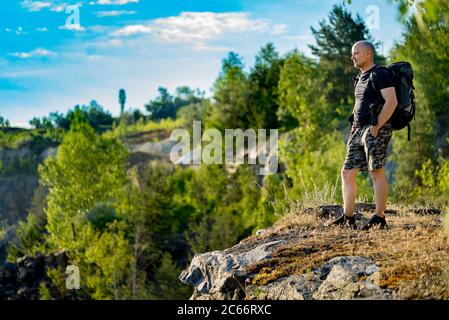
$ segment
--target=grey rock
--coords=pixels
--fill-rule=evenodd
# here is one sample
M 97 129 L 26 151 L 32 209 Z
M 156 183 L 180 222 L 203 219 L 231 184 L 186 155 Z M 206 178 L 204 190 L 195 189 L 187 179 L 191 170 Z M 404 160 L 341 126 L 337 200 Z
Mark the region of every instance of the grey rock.
M 318 300 L 331 299 L 335 300 L 350 299 L 393 299 L 392 292 L 378 287 L 379 275 L 379 269 L 373 261 L 360 257 L 344 256 L 332 259 L 310 273 L 301 275 L 293 275 L 279 279 L 269 284 L 261 286 L 253 286 L 251 285 L 246 288 L 247 298 L 255 300 Z
M 321 266 L 306 274 L 286 276 L 266 285 L 244 285 L 246 279 L 250 279 L 252 275 L 245 272 L 245 266 L 266 259 L 270 259 L 273 249 L 283 242 L 275 241 L 262 244 L 248 251 L 237 254 L 228 253 L 230 249 L 223 251 L 217 251 L 195 256 L 190 267 L 181 274 L 180 279 L 185 283 L 193 285 L 195 289 L 191 299 L 196 300 L 240 300 L 244 298 L 252 300 L 322 300 L 331 299 L 335 300 L 354 299 L 373 299 L 377 300 L 394 299 L 393 291 L 379 287 L 379 269 L 373 261 L 362 257 L 352 256 L 345 256 L 333 258 Z
M 14 224 L 21 220 L 25 219 L 27 217 L 28 211 L 31 205 L 32 198 L 35 190 L 39 186 L 39 181 L 37 176 L 23 174 L 21 175 L 17 175 L 4 177 L 0 177 L 0 220 L 4 220 L 9 224 Z
M 68 262 L 67 253 L 63 252 L 53 253 L 46 256 L 39 253 L 34 256 L 27 256 L 17 259 L 16 263 L 7 263 L 2 267 L 0 267 L 0 300 L 34 300 L 39 299 L 39 288 L 41 283 L 45 283 L 50 290 L 57 292 L 52 285 L 51 281 L 46 272 L 47 269 L 56 268 L 58 267 L 65 271 Z M 62 295 L 57 297 L 59 299 L 72 299 L 76 298 L 76 292 L 66 292 Z
M 318 289 L 322 282 L 319 277 L 313 274 L 308 275 L 293 275 L 279 279 L 267 285 L 261 286 L 248 286 L 246 290 L 247 298 L 253 300 L 311 300 L 314 292 Z
M 386 299 L 390 298 L 391 293 L 387 290 L 380 288 L 378 283 L 379 277 L 379 269 L 373 261 L 362 257 L 348 256 L 334 258 L 324 264 L 321 269 L 320 274 L 320 278 L 325 280 L 313 295 L 313 299 L 324 300 L 324 299 L 343 300 L 362 298 L 368 298 L 374 296 Z
M 199 299 L 199 294 L 214 297 L 219 297 L 229 299 L 233 299 L 243 294 L 243 281 L 247 275 L 245 267 L 249 265 L 272 257 L 272 253 L 276 247 L 284 243 L 284 241 L 272 241 L 261 244 L 246 252 L 238 253 L 229 249 L 224 251 L 216 251 L 197 255 L 193 258 L 189 268 L 183 271 L 179 278 L 183 283 L 191 285 L 195 287 L 197 294 L 194 294 L 190 299 Z

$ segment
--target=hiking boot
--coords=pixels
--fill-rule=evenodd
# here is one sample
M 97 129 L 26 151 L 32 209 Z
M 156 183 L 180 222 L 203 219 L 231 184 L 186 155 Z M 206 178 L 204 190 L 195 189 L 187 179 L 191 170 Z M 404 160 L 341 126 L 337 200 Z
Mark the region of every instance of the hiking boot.
M 377 226 L 381 229 L 385 229 L 387 226 L 386 222 L 385 217 L 380 217 L 380 216 L 375 214 L 372 217 L 362 228 L 362 230 L 368 230 L 372 228 Z
M 355 218 L 354 216 L 350 217 L 344 214 L 342 215 L 331 223 L 331 225 L 340 226 L 345 226 L 350 227 L 353 229 L 357 229 Z

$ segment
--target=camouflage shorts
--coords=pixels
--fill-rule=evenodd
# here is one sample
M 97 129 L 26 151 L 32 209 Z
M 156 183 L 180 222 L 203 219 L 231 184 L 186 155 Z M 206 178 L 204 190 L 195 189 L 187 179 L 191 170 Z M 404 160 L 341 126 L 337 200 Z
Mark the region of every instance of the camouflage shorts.
M 360 128 L 356 128 L 354 132 L 350 136 L 347 145 L 347 153 L 344 165 L 344 169 L 348 170 L 353 169 L 359 169 L 362 171 L 379 169 L 385 166 L 387 155 L 388 144 L 389 144 L 392 134 L 391 123 L 387 123 L 380 128 L 376 137 L 373 137 L 370 131 L 370 125 L 365 126 Z

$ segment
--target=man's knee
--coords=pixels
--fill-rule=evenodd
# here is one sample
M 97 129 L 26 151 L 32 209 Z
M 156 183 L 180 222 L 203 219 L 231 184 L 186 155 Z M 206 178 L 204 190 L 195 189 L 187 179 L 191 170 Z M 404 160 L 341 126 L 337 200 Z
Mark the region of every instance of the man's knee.
M 341 176 L 344 182 L 350 182 L 355 181 L 356 175 L 358 171 L 357 169 L 346 169 L 342 168 L 341 172 Z
M 382 168 L 370 170 L 370 175 L 373 181 L 385 178 L 385 172 L 383 166 Z

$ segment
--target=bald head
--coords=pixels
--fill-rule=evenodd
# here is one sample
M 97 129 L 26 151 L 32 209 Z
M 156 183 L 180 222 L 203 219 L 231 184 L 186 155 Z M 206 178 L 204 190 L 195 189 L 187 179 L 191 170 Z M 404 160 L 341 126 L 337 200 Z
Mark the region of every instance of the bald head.
M 375 53 L 375 49 L 374 45 L 370 42 L 365 40 L 362 40 L 357 42 L 353 45 L 356 46 L 358 45 L 365 50 L 369 51 L 373 58 L 374 58 Z
M 368 41 L 364 40 L 362 40 L 355 43 L 352 48 L 352 59 L 354 63 L 355 67 L 356 67 L 363 70 L 366 66 L 369 66 L 373 64 L 374 60 L 375 52 L 375 48 L 373 44 Z

